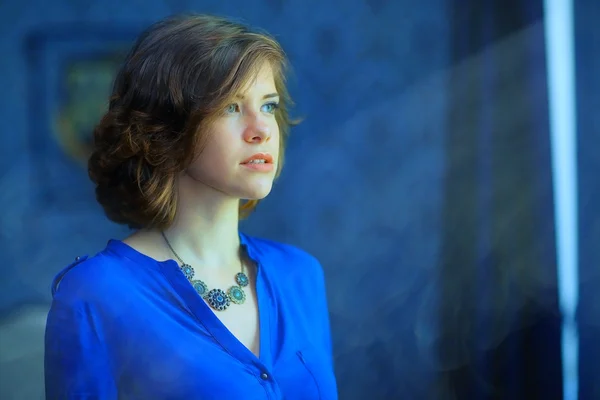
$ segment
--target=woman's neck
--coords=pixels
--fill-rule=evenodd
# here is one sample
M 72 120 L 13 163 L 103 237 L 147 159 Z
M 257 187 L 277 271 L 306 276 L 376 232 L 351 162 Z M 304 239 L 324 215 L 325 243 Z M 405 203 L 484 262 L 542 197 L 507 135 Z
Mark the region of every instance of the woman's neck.
M 171 246 L 183 260 L 191 260 L 207 268 L 218 268 L 222 266 L 239 265 L 240 250 L 239 227 L 239 199 L 228 197 L 214 189 L 196 184 L 190 185 L 181 185 L 179 189 L 178 203 L 175 221 L 164 233 Z

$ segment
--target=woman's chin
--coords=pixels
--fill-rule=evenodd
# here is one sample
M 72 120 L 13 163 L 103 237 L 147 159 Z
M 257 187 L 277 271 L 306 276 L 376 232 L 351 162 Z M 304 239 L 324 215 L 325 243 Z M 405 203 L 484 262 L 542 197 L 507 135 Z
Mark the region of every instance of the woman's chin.
M 244 191 L 245 192 L 241 198 L 248 200 L 262 200 L 267 197 L 270 193 L 272 189 L 272 183 L 267 185 L 257 185 Z

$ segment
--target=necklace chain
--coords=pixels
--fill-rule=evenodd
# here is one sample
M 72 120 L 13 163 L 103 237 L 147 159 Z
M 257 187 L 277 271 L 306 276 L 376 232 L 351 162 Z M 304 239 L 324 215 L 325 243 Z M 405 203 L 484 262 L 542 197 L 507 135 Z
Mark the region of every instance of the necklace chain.
M 161 234 L 170 250 L 175 256 L 181 264 L 185 264 L 185 262 L 184 262 L 173 248 L 170 242 L 167 238 L 163 231 Z
M 244 304 L 246 297 L 243 288 L 249 284 L 249 280 L 247 276 L 243 271 L 243 262 L 240 257 L 241 271 L 235 275 L 235 280 L 237 284 L 230 287 L 226 292 L 218 288 L 214 288 L 209 291 L 206 284 L 202 280 L 194 279 L 195 273 L 194 268 L 190 265 L 184 262 L 174 249 L 163 231 L 160 232 L 162 236 L 171 252 L 173 253 L 180 263 L 180 269 L 184 275 L 192 285 L 198 294 L 214 309 L 218 311 L 223 311 L 227 309 L 231 303 L 238 304 Z

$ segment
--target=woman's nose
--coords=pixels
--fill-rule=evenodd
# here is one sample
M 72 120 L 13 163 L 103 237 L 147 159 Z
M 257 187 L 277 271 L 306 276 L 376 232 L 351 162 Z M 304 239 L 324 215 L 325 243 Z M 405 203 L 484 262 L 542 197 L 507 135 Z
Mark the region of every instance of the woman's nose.
M 267 142 L 270 140 L 271 136 L 270 128 L 268 124 L 264 119 L 259 116 L 253 116 L 248 118 L 249 121 L 244 133 L 244 140 L 250 143 L 256 143 Z

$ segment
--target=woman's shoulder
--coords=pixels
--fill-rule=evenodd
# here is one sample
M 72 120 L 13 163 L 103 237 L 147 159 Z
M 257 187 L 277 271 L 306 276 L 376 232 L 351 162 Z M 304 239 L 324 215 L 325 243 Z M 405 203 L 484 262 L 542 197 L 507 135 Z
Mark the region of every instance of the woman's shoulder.
M 320 261 L 312 254 L 298 246 L 288 243 L 263 238 L 246 236 L 245 239 L 248 251 L 251 258 L 257 258 L 262 260 L 266 260 L 271 264 L 285 265 L 285 269 L 288 273 L 291 270 L 296 270 L 305 274 L 313 275 L 314 274 L 322 276 L 323 270 Z
M 63 302 L 68 302 L 79 301 L 104 296 L 119 290 L 119 283 L 123 274 L 126 269 L 122 267 L 126 264 L 125 259 L 110 251 L 109 248 L 111 242 L 110 240 L 108 246 L 94 255 L 82 255 L 78 256 L 70 263 L 63 267 L 55 276 L 51 284 L 51 292 L 53 298 L 60 297 Z
M 280 257 L 290 259 L 296 259 L 302 261 L 309 261 L 318 263 L 318 260 L 311 254 L 298 246 L 288 243 L 255 236 L 242 235 L 242 244 L 246 246 L 249 251 L 253 251 L 264 256 L 273 257 Z

